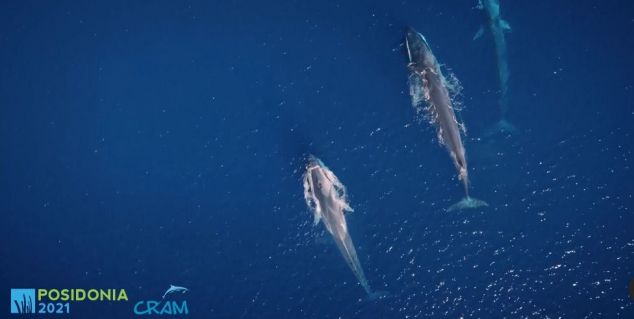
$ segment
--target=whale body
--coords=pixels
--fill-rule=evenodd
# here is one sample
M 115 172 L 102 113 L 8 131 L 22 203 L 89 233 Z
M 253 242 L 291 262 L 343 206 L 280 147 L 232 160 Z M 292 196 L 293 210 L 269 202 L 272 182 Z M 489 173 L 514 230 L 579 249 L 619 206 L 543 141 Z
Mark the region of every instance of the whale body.
M 316 225 L 321 221 L 333 239 L 346 262 L 365 291 L 370 297 L 374 296 L 365 275 L 358 258 L 357 253 L 348 230 L 346 221 L 345 214 L 353 211 L 348 202 L 347 197 L 346 188 L 329 168 L 325 166 L 323 162 L 317 158 L 311 155 L 309 158 L 303 178 L 304 194 L 305 201 L 312 212 L 314 216 L 314 224 Z
M 426 112 L 431 124 L 437 129 L 437 137 L 439 141 L 448 151 L 455 167 L 458 172 L 458 177 L 463 183 L 466 197 L 461 201 L 451 206 L 448 210 L 467 208 L 473 208 L 488 205 L 483 201 L 469 197 L 469 180 L 466 154 L 461 135 L 465 130 L 463 124 L 458 122 L 452 104 L 452 100 L 448 89 L 449 85 L 441 70 L 440 66 L 427 41 L 423 35 L 417 32 L 413 28 L 409 27 L 406 32 L 405 44 L 408 57 L 409 82 L 412 105 L 417 111 L 421 109 Z

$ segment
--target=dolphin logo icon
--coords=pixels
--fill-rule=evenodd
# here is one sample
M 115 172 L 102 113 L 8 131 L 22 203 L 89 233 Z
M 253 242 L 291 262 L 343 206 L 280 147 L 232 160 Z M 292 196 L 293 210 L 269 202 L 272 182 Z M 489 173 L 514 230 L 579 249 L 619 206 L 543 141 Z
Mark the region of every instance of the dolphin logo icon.
M 166 296 L 170 294 L 179 292 L 181 293 L 185 293 L 189 291 L 187 288 L 179 286 L 171 285 L 170 286 L 165 292 L 162 297 L 164 300 Z

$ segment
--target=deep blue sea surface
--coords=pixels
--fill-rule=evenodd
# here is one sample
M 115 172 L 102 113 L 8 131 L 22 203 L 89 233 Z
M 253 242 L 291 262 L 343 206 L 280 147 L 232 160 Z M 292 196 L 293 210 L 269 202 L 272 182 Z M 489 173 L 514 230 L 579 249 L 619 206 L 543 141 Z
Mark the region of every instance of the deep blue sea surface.
M 38 317 L 105 318 L 139 318 L 132 309 L 139 300 L 159 300 L 170 284 L 186 287 L 190 291 L 168 295 L 175 301 L 186 301 L 190 318 L 634 318 L 634 301 L 627 289 L 634 276 L 634 77 L 634 2 L 626 0 L 542 1 L 501 1 L 502 16 L 513 28 L 506 36 L 509 69 L 508 118 L 518 129 L 512 133 L 489 133 L 499 118 L 496 54 L 490 33 L 473 42 L 472 37 L 485 20 L 475 1 L 3 1 L 0 5 L 0 308 L 0 318 L 21 317 L 10 313 L 11 288 L 62 289 L 125 289 L 129 301 L 70 301 L 70 314 Z M 424 34 L 445 70 L 460 79 L 462 108 L 457 117 L 467 125 L 466 144 L 472 195 L 488 202 L 488 207 L 448 212 L 444 210 L 463 197 L 463 189 L 446 150 L 438 142 L 434 128 L 415 114 L 409 97 L 407 59 L 402 46 L 407 25 Z M 321 158 L 347 188 L 353 213 L 345 216 L 362 265 L 372 288 L 388 292 L 385 298 L 369 300 L 322 225 L 316 225 L 304 199 L 302 179 L 308 153 Z

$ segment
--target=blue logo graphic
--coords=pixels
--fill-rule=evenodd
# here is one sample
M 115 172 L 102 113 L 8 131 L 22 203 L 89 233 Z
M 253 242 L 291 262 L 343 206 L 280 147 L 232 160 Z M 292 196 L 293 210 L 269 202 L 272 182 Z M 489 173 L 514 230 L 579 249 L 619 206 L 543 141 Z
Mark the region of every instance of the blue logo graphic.
M 36 309 L 35 300 L 35 289 L 11 289 L 11 310 L 10 308 L 12 314 L 31 313 L 35 313 L 35 307 Z
M 189 313 L 188 305 L 186 300 L 182 300 L 180 303 L 175 300 L 170 300 L 166 299 L 167 296 L 179 294 L 184 294 L 189 291 L 187 288 L 179 286 L 171 285 L 165 292 L 160 300 L 142 300 L 137 302 L 134 306 L 133 310 L 135 315 L 188 315 Z

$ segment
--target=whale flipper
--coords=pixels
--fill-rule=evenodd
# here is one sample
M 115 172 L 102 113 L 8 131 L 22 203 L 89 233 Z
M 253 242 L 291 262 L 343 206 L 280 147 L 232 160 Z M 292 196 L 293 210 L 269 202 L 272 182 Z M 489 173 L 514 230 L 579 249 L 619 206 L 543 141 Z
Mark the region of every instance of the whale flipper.
M 485 27 L 481 26 L 480 27 L 473 37 L 472 41 L 473 39 L 474 41 L 482 37 L 484 33 L 484 28 Z
M 500 19 L 500 25 L 504 31 L 510 32 L 511 31 L 511 27 L 510 25 L 506 20 Z

